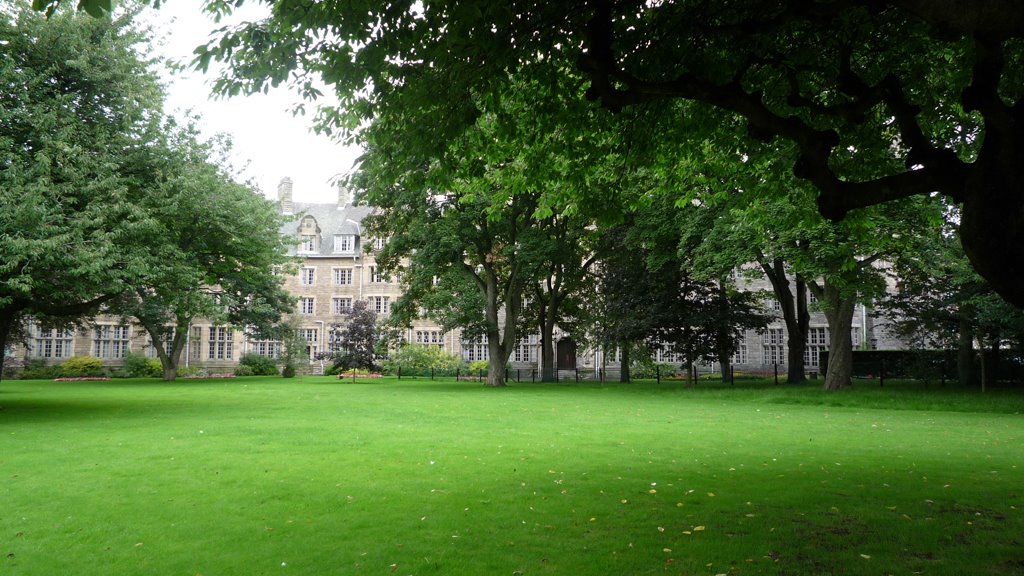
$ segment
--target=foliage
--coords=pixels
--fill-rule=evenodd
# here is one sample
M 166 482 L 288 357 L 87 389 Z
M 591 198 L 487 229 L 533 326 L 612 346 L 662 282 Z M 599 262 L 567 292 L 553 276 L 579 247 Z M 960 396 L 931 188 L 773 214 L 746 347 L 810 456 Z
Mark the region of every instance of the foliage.
M 279 232 L 283 221 L 275 206 L 249 185 L 236 182 L 226 159 L 230 151 L 230 141 L 220 137 L 204 142 L 199 139 L 198 119 L 192 119 L 183 127 L 168 119 L 160 128 L 156 144 L 139 153 L 137 186 L 147 192 L 138 205 L 150 218 L 151 232 L 144 240 L 154 262 L 143 280 L 132 284 L 132 289 L 112 304 L 112 310 L 133 319 L 145 328 L 155 345 L 167 379 L 173 379 L 193 317 L 203 317 L 217 324 L 241 326 L 257 337 L 268 335 L 283 313 L 292 309 L 294 299 L 283 289 L 284 276 L 276 272 L 288 268 L 287 241 Z
M 633 361 L 630 369 L 631 377 L 635 379 L 653 379 L 677 376 L 678 366 L 670 363 L 657 363 L 649 356 L 643 356 Z
M 60 10 L 47 19 L 19 1 L 0 11 L 0 41 L 3 45 L 0 76 L 0 202 L 0 347 L 5 349 L 8 336 L 26 316 L 66 317 L 91 313 L 101 303 L 122 292 L 153 264 L 143 240 L 151 228 L 138 204 L 145 191 L 132 186 L 136 153 L 150 144 L 150 121 L 160 115 L 161 95 L 156 79 L 135 47 L 143 38 L 133 27 L 130 12 L 115 18 L 97 19 Z
M 309 357 L 308 344 L 301 331 L 298 320 L 292 317 L 278 327 L 277 331 L 281 338 L 282 348 L 280 359 L 282 366 L 281 374 L 286 378 L 294 378 L 299 363 L 308 361 Z
M 149 377 L 160 377 L 162 374 L 162 366 L 159 360 L 147 358 L 146 355 L 128 351 L 124 354 L 124 371 L 126 376 L 134 378 Z
M 235 367 L 234 371 L 234 375 L 239 377 L 246 376 L 254 376 L 254 371 L 252 367 L 244 364 L 240 364 Z
M 60 365 L 48 363 L 44 358 L 28 358 L 23 369 L 19 372 L 19 378 L 24 379 L 52 379 L 63 375 L 63 371 Z
M 431 152 L 458 138 L 479 116 L 475 101 L 507 91 L 511 77 L 548 78 L 535 73 L 538 61 L 568 77 L 586 74 L 586 97 L 613 111 L 680 101 L 704 103 L 740 115 L 750 136 L 765 141 L 778 137 L 791 148 L 786 169 L 811 182 L 820 194 L 820 208 L 830 218 L 898 198 L 939 193 L 964 204 L 963 239 L 974 266 L 1004 296 L 1024 306 L 1024 244 L 1019 235 L 1024 202 L 1024 145 L 1017 130 L 1024 91 L 1024 26 L 1015 0 L 995 0 L 974 8 L 966 18 L 957 2 L 882 2 L 869 8 L 858 2 L 832 2 L 811 11 L 801 4 L 755 0 L 734 5 L 708 1 L 635 4 L 594 0 L 574 11 L 554 3 L 521 0 L 493 5 L 329 3 L 312 10 L 299 2 L 278 2 L 270 18 L 229 28 L 197 50 L 196 65 L 205 70 L 215 59 L 228 62 L 228 72 L 216 85 L 224 93 L 254 92 L 288 81 L 306 97 L 317 98 L 324 83 L 335 92 L 337 104 L 324 106 L 317 117 L 322 130 L 365 143 L 378 125 L 400 128 L 410 147 Z M 572 99 L 552 100 L 549 106 L 571 113 L 585 107 L 581 93 Z M 582 188 L 568 191 L 575 204 L 598 203 L 594 190 Z M 239 2 L 218 0 L 209 8 L 216 13 L 230 13 Z M 690 116 L 677 115 L 674 121 L 685 126 Z M 433 152 L 411 157 L 441 157 Z
M 100 376 L 104 374 L 104 367 L 101 359 L 89 356 L 75 356 L 64 361 L 61 365 L 61 370 L 63 375 L 68 377 L 91 376 Z
M 468 364 L 468 373 L 471 375 L 480 374 L 484 374 L 488 373 L 489 367 L 490 365 L 488 360 L 476 360 Z
M 376 313 L 369 306 L 368 300 L 358 300 L 353 304 L 352 308 L 345 313 L 345 319 L 343 323 L 334 323 L 329 328 L 329 339 L 338 350 L 330 354 L 335 371 L 341 371 L 353 368 L 372 369 L 376 367 L 378 333 Z
M 664 198 L 648 208 L 640 209 L 622 225 L 610 230 L 602 239 L 610 247 L 602 251 L 604 256 L 600 270 L 600 299 L 594 301 L 599 310 L 593 316 L 599 319 L 595 329 L 602 341 L 609 347 L 631 343 L 645 343 L 648 348 L 668 347 L 684 356 L 687 366 L 700 359 L 717 360 L 723 356 L 731 357 L 744 330 L 762 328 L 768 323 L 754 294 L 741 292 L 721 281 L 698 280 L 687 262 L 680 257 L 680 222 L 687 217 Z M 678 216 L 665 219 L 665 213 Z
M 381 363 L 384 371 L 390 374 L 397 374 L 400 369 L 403 374 L 420 374 L 429 373 L 433 371 L 441 373 L 453 373 L 462 366 L 462 360 L 457 356 L 449 354 L 440 346 L 407 344 L 391 352 L 390 356 Z
M 253 353 L 246 353 L 239 360 L 239 365 L 248 367 L 252 370 L 251 375 L 277 375 L 280 373 L 277 365 L 277 361 L 273 358 Z

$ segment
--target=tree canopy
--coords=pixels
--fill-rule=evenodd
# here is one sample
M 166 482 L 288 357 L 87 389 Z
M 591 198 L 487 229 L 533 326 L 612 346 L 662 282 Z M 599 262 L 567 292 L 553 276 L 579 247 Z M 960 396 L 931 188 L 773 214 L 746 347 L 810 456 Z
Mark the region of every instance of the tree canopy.
M 295 0 L 277 0 L 270 18 L 224 30 L 223 37 L 197 50 L 197 64 L 204 68 L 213 58 L 228 61 L 231 72 L 217 84 L 225 94 L 261 90 L 265 85 L 292 82 L 305 94 L 315 98 L 321 80 L 338 93 L 340 107 L 320 110 L 319 126 L 357 140 L 368 122 L 402 122 L 410 141 L 435 150 L 474 119 L 473 97 L 499 90 L 510 72 L 517 73 L 541 61 L 553 63 L 569 74 L 584 70 L 590 83 L 587 96 L 611 110 L 666 100 L 700 101 L 742 116 L 756 139 L 780 138 L 796 150 L 791 170 L 816 186 L 822 213 L 836 220 L 851 210 L 914 195 L 942 194 L 963 205 L 962 241 L 973 266 L 1009 301 L 1024 306 L 1024 141 L 1018 129 L 1024 92 L 1024 18 L 1014 0 L 993 0 L 966 6 L 959 2 L 889 1 L 867 2 L 856 0 L 722 3 L 717 1 L 634 3 L 593 0 L 573 11 L 555 3 L 528 0 L 488 4 L 396 2 L 307 3 Z M 231 11 L 235 1 L 219 0 L 210 5 L 213 12 Z M 552 101 L 552 106 L 580 106 L 580 102 Z
M 124 294 L 112 303 L 111 310 L 132 319 L 147 330 L 164 368 L 164 379 L 173 380 L 192 320 L 199 316 L 212 322 L 243 328 L 256 337 L 268 337 L 277 326 L 282 315 L 292 309 L 293 299 L 284 289 L 282 272 L 293 263 L 287 255 L 287 240 L 279 233 L 283 222 L 275 206 L 250 186 L 235 181 L 226 158 L 231 143 L 220 137 L 201 142 L 194 120 L 182 127 L 172 120 L 164 122 L 154 145 L 141 153 L 134 185 L 141 191 L 137 206 L 149 221 L 148 233 L 141 240 L 148 254 L 146 271 Z
M 0 275 L 0 349 L 5 345 L 7 335 L 26 316 L 65 316 L 85 313 L 125 290 L 146 270 L 148 256 L 143 239 L 152 225 L 138 205 L 138 189 L 132 186 L 133 160 L 138 150 L 147 148 L 147 127 L 159 112 L 162 99 L 157 82 L 132 47 L 140 38 L 131 25 L 131 14 L 115 19 L 95 19 L 58 11 L 49 20 L 26 8 L 0 11 L 0 42 L 5 46 L 0 59 Z
M 266 332 L 290 306 L 275 270 L 288 263 L 276 208 L 251 187 L 236 182 L 223 155 L 227 147 L 221 138 L 201 143 L 194 125 L 179 126 L 162 114 L 163 92 L 138 48 L 146 39 L 133 25 L 134 11 L 94 18 L 59 9 L 47 18 L 25 7 L 0 13 L 0 41 L 5 48 L 0 64 L 0 259 L 0 349 L 27 317 L 63 322 L 100 311 L 131 317 L 149 332 L 168 378 L 172 378 L 192 319 L 201 315 L 213 321 Z

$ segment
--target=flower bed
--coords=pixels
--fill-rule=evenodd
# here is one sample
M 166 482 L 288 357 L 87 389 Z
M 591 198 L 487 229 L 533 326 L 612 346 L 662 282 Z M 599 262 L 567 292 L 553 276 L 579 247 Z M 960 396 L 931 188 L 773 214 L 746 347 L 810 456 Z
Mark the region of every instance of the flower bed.
M 111 379 L 108 377 L 59 377 L 61 378 L 56 378 L 52 381 L 59 382 L 82 381 L 108 381 Z
M 221 379 L 236 378 L 235 374 L 231 373 L 226 373 L 222 374 L 196 375 L 183 376 L 182 379 Z

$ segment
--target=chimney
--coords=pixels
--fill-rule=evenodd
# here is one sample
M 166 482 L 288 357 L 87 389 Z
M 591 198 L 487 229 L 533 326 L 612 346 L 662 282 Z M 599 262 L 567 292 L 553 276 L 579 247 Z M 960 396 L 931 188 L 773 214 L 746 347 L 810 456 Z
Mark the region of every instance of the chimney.
M 293 181 L 288 177 L 284 177 L 280 182 L 278 186 L 278 200 L 280 207 L 281 213 L 289 215 L 293 213 L 293 199 L 292 195 L 293 189 Z
M 349 205 L 352 201 L 352 195 L 348 187 L 341 181 L 337 181 L 338 196 L 337 207 L 340 209 Z

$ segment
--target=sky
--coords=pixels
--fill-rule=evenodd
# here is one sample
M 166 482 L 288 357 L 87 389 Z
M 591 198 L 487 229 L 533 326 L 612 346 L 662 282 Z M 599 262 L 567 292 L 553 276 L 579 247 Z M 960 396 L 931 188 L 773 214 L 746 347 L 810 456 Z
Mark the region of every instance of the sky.
M 295 117 L 288 109 L 302 99 L 284 87 L 273 89 L 267 94 L 219 99 L 212 96 L 210 87 L 214 77 L 212 65 L 209 73 L 190 72 L 173 76 L 163 73 L 169 89 L 165 111 L 172 114 L 191 109 L 203 116 L 201 124 L 204 134 L 228 133 L 233 136 L 234 147 L 233 162 L 236 168 L 242 168 L 243 177 L 253 179 L 268 198 L 276 198 L 277 185 L 284 176 L 292 178 L 294 200 L 302 202 L 334 202 L 337 197 L 337 189 L 329 183 L 334 176 L 350 171 L 360 151 L 334 142 L 329 138 L 311 133 L 312 115 Z M 154 25 L 153 49 L 165 58 L 188 61 L 194 48 L 208 40 L 211 32 L 225 23 L 214 23 L 201 12 L 202 0 L 165 0 L 159 9 L 148 8 L 146 16 Z M 243 7 L 242 16 L 256 16 L 261 6 Z

